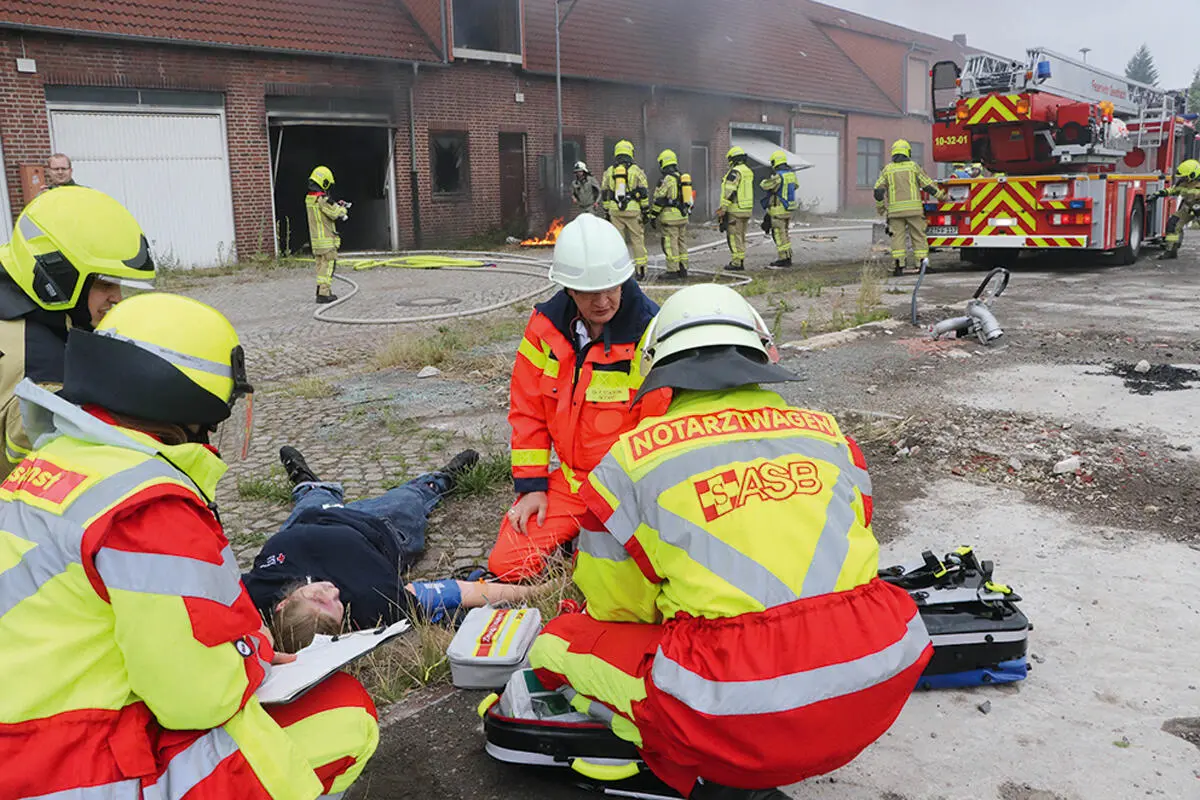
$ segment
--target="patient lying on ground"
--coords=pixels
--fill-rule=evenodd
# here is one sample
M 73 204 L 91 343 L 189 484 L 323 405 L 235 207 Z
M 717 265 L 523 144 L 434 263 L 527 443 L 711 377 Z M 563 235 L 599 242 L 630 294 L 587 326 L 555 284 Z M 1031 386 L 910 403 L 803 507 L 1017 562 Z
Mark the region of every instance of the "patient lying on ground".
M 458 476 L 475 465 L 479 455 L 471 449 L 458 454 L 441 470 L 423 475 L 378 497 L 344 504 L 341 484 L 320 481 L 296 449 L 284 446 L 279 454 L 293 484 L 294 509 L 282 528 L 265 543 L 242 581 L 271 629 L 278 650 L 293 653 L 312 642 L 315 633 L 333 634 L 346 629 L 368 628 L 406 618 L 450 623 L 459 609 L 521 602 L 537 590 L 533 587 L 485 582 L 489 575 L 482 569 L 466 569 L 445 580 L 406 582 L 402 577 L 423 553 L 428 516 L 444 495 L 451 491 Z

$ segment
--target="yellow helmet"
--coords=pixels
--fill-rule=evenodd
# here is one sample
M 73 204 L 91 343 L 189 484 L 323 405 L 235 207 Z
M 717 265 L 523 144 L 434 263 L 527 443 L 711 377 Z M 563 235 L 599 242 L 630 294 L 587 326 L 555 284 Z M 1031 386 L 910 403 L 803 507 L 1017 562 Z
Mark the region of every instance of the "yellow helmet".
M 629 140 L 619 140 L 614 147 L 614 157 L 626 156 L 632 159 L 634 156 L 634 146 Z
M 746 156 L 746 151 L 742 148 L 738 146 L 733 146 L 727 151 L 726 157 L 728 161 L 732 161 L 737 158 Z
M 67 342 L 63 395 L 77 404 L 95 404 L 110 411 L 143 420 L 184 425 L 195 424 L 212 427 L 229 417 L 235 400 L 254 392 L 246 377 L 243 349 L 233 325 L 217 310 L 192 298 L 166 293 L 149 293 L 126 299 L 112 308 L 93 333 L 72 328 Z
M 658 155 L 658 164 L 661 170 L 669 166 L 678 165 L 678 161 L 676 153 L 670 149 L 665 149 Z
M 966 163 L 962 162 L 954 162 L 952 165 L 952 170 L 963 170 L 967 168 Z
M 1177 175 L 1183 179 L 1192 180 L 1200 177 L 1200 161 L 1193 159 L 1189 159 L 1180 163 L 1177 168 Z
M 310 181 L 318 186 L 323 191 L 327 191 L 334 185 L 335 181 L 332 171 L 327 166 L 316 166 L 313 170 L 309 177 Z
M 899 139 L 893 143 L 891 150 L 891 156 L 902 155 L 906 157 L 911 157 L 912 149 L 910 144 L 907 140 Z
M 776 169 L 788 165 L 788 158 L 786 153 L 781 149 L 772 153 L 770 159 L 771 167 Z
M 116 200 L 97 190 L 75 186 L 64 186 L 38 195 L 27 205 L 18 218 L 10 245 L 0 252 L 0 263 L 11 278 L 38 306 L 50 311 L 68 311 L 79 303 L 92 276 L 102 276 L 106 281 L 133 288 L 152 289 L 155 269 L 144 233 L 129 211 Z

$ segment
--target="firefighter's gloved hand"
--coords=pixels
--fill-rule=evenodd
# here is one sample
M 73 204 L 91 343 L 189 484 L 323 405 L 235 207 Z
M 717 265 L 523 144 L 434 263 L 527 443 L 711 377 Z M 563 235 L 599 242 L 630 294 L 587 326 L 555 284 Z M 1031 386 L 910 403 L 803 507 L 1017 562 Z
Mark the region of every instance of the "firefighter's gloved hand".
M 769 214 L 764 216 L 761 226 L 763 233 L 770 236 L 773 226 L 773 222 L 772 218 Z
M 1151 195 L 1151 199 L 1159 199 L 1167 196 L 1168 194 L 1167 189 L 1161 189 Z

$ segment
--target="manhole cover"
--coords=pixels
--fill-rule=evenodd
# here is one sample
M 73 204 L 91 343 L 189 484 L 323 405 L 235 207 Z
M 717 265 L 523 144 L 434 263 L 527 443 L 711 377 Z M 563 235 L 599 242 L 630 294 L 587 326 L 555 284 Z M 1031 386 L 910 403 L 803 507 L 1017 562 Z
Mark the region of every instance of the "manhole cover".
M 462 302 L 460 298 L 440 296 L 415 297 L 396 301 L 396 305 L 404 307 L 428 308 L 450 306 L 458 304 Z

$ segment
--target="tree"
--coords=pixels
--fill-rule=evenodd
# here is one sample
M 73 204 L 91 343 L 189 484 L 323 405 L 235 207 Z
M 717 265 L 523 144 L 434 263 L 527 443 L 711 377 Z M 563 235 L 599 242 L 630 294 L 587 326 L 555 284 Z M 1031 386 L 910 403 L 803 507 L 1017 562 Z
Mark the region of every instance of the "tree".
M 1126 78 L 1154 86 L 1158 85 L 1159 74 L 1147 45 L 1143 44 L 1128 62 L 1125 69 Z
M 1187 111 L 1195 113 L 1200 113 L 1200 67 L 1197 67 L 1194 71 L 1188 94 L 1188 100 Z

